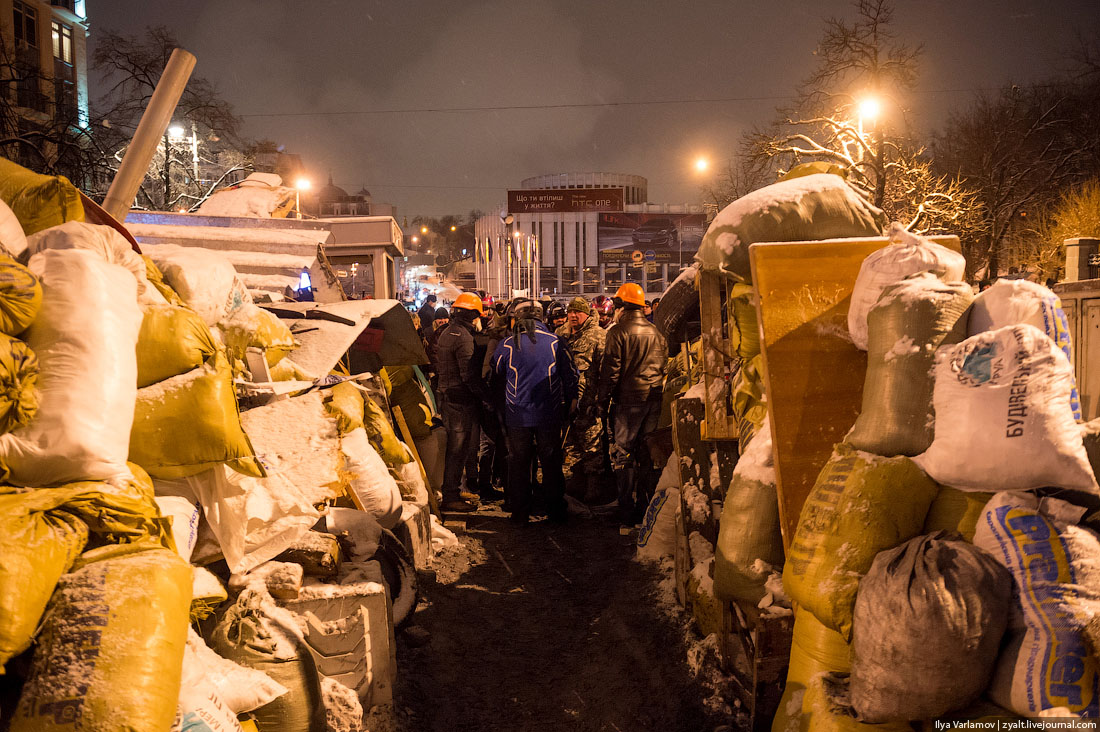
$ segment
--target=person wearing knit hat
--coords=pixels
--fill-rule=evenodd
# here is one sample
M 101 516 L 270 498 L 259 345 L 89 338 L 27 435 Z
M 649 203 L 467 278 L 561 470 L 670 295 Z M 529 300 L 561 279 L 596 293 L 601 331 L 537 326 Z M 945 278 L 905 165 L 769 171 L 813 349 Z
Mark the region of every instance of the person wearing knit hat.
M 592 311 L 591 305 L 589 303 L 584 297 L 576 297 L 571 301 L 567 307 L 567 311 L 574 311 L 590 315 Z

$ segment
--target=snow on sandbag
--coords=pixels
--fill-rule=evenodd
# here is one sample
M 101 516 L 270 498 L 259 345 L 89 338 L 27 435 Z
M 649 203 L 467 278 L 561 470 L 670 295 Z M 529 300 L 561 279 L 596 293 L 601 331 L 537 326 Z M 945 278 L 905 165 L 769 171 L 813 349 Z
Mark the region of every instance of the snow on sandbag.
M 751 283 L 748 249 L 755 242 L 817 241 L 836 238 L 880 236 L 886 221 L 884 214 L 865 200 L 839 176 L 828 174 L 815 174 L 769 185 L 736 200 L 720 211 L 710 225 L 695 256 L 700 270 L 717 270 L 732 274 L 747 283 Z
M 27 329 L 37 316 L 42 304 L 42 288 L 38 278 L 28 268 L 5 256 L 0 256 L 0 333 L 18 337 Z
M 0 250 L 8 256 L 14 259 L 18 258 L 27 250 L 27 240 L 21 224 L 12 209 L 0 198 Z
M 38 357 L 40 373 L 38 381 L 39 410 L 29 425 L 0 437 L 0 462 L 6 470 L 8 480 L 22 485 L 39 486 L 79 480 L 103 480 L 129 475 L 126 459 L 137 391 L 135 347 L 142 317 L 137 301 L 135 280 L 125 269 L 105 262 L 91 252 L 76 250 L 48 250 L 32 257 L 30 267 L 43 281 L 43 307 L 25 338 Z
M 175 718 L 188 625 L 188 612 L 191 596 L 191 567 L 168 549 L 139 551 L 126 546 L 105 546 L 82 555 L 72 571 L 62 577 L 53 596 L 34 653 L 31 669 L 11 722 L 11 732 L 51 732 L 75 729 L 74 722 L 79 719 L 79 729 L 133 732 L 169 729 Z
M 268 703 L 287 693 L 286 688 L 262 672 L 239 664 L 221 656 L 209 647 L 200 635 L 189 628 L 184 667 L 184 684 L 189 680 L 212 687 L 219 700 L 235 715 L 251 711 Z
M 282 210 L 282 216 L 294 204 L 296 192 L 294 188 L 282 186 L 282 179 L 279 175 L 264 173 L 253 173 L 237 184 L 217 190 L 200 205 L 198 213 L 211 216 L 226 216 L 272 218 L 276 212 Z
M 922 530 L 922 534 L 931 534 L 940 531 L 950 531 L 958 533 L 967 541 L 972 541 L 978 523 L 986 505 L 994 494 L 985 492 L 962 491 L 942 485 L 929 509 Z
M 1097 483 L 1091 471 L 1071 406 L 1072 368 L 1054 342 L 1035 327 L 1024 324 L 978 334 L 957 345 L 943 347 L 936 353 L 934 394 L 935 436 L 930 448 L 914 460 L 937 482 L 964 490 L 986 491 L 1021 490 L 1050 486 L 1098 493 Z
M 836 447 L 803 505 L 795 535 L 788 551 L 783 573 L 783 588 L 800 609 L 811 612 L 827 627 L 838 632 L 846 639 L 851 638 L 852 614 L 860 579 L 869 571 L 876 555 L 918 535 L 939 487 L 908 457 L 885 458 L 858 451 L 843 443 Z
M 23 342 L 0 333 L 0 433 L 11 432 L 28 424 L 37 412 L 38 402 L 37 384 L 39 372 L 38 361 L 33 351 Z
M 756 604 L 767 594 L 765 584 L 770 573 L 784 563 L 784 558 L 770 426 L 765 416 L 765 423 L 749 443 L 745 452 L 738 460 L 724 501 L 716 550 L 714 581 L 716 597 L 726 600 L 739 600 Z
M 217 347 L 209 328 L 195 312 L 185 307 L 164 304 L 143 306 L 143 319 L 137 345 L 138 388 L 142 388 L 188 372 L 201 366 L 215 355 Z
M 965 260 L 961 254 L 907 231 L 898 223 L 893 223 L 888 233 L 890 244 L 868 255 L 863 261 L 852 292 L 848 316 L 848 328 L 853 342 L 858 349 L 867 350 L 868 342 L 867 316 L 885 288 L 898 282 L 910 275 L 922 272 L 930 272 L 946 282 L 961 282 L 965 273 Z
M 669 457 L 660 475 L 642 522 L 642 528 L 638 531 L 637 550 L 639 558 L 654 561 L 666 556 L 672 556 L 675 550 L 675 510 L 679 503 L 679 457 L 673 452 Z
M 252 590 L 245 590 L 225 613 L 214 631 L 210 645 L 220 655 L 237 663 L 263 672 L 286 689 L 287 693 L 254 710 L 252 715 L 260 732 L 325 732 L 326 727 L 319 675 L 314 659 L 299 630 L 291 613 L 276 606 L 272 600 Z
M 429 505 L 428 489 L 418 463 L 414 459 L 410 461 L 396 468 L 398 486 L 404 500 L 413 502 L 419 505 Z
M 968 335 L 972 336 L 980 333 L 1018 324 L 1029 324 L 1044 332 L 1065 355 L 1069 363 L 1073 363 L 1071 339 L 1068 322 L 1059 297 L 1051 290 L 1039 284 L 1024 280 L 998 279 L 993 285 L 977 295 L 974 301 L 968 328 Z M 1075 383 L 1070 397 L 1075 419 L 1080 420 L 1082 415 Z
M 936 349 L 943 345 L 958 343 L 966 338 L 966 310 L 973 298 L 970 286 L 961 282 L 945 283 L 932 273 L 923 272 L 886 287 L 868 315 L 867 369 L 860 414 L 845 440 L 857 449 L 885 456 L 905 455 L 914 456 L 923 453 L 932 443 L 934 418 L 932 412 L 933 385 L 932 370 Z
M 433 553 L 438 553 L 444 549 L 450 547 L 459 546 L 460 542 L 456 534 L 444 526 L 434 514 L 430 514 L 430 523 L 431 547 Z
M 189 561 L 197 541 L 198 525 L 201 515 L 201 506 L 196 502 L 180 496 L 156 496 L 155 501 L 162 516 L 169 518 L 171 522 L 171 531 L 177 553 L 186 561 Z
M 163 274 L 165 280 L 182 299 L 186 305 L 196 311 L 208 325 L 212 326 L 231 316 L 244 305 L 253 302 L 232 264 L 222 255 L 212 251 L 195 247 L 162 244 L 146 246 L 145 250 Z
M 193 572 L 192 595 L 190 610 L 190 618 L 193 623 L 208 617 L 223 603 L 227 601 L 228 597 L 225 587 L 217 576 L 203 567 L 192 565 Z
M 1038 497 L 1026 492 L 1001 492 L 989 502 L 974 538 L 974 544 L 993 555 L 1011 574 L 1015 584 L 1013 616 L 988 695 L 996 704 L 1028 717 L 1038 717 L 1044 709 L 1065 708 L 1060 716 L 1100 717 L 1100 663 L 1090 651 L 1086 635 L 1089 623 L 1100 610 L 1100 537 L 1085 528 L 1075 525 L 1085 511 L 1058 499 Z
M 814 678 L 829 672 L 847 672 L 850 668 L 850 653 L 848 645 L 839 634 L 825 627 L 809 611 L 801 610 L 795 614 L 790 657 L 785 688 L 771 727 L 772 732 L 797 732 L 816 728 L 810 706 L 804 703 L 808 688 Z
M 849 698 L 860 720 L 873 723 L 936 718 L 952 710 L 963 708 L 977 699 L 989 683 L 1007 622 L 1012 591 L 1012 577 L 991 555 L 951 533 L 941 532 L 912 539 L 901 546 L 878 553 L 868 574 L 860 582 L 853 618 L 852 661 Z
M 390 474 L 384 461 L 371 445 L 364 429 L 356 429 L 341 438 L 340 448 L 346 462 L 345 469 L 352 474 L 349 491 L 357 507 L 375 517 L 383 528 L 393 529 L 400 519 L 402 508 L 402 498 L 396 482 Z
M 145 264 L 146 276 L 150 284 L 157 289 L 168 304 L 179 306 L 185 306 L 181 297 L 165 282 L 163 274 L 152 259 L 147 255 L 142 254 L 142 258 Z
M 229 367 L 221 353 L 217 352 L 214 357 L 198 368 L 138 390 L 129 447 L 130 460 L 144 468 L 153 478 L 170 479 L 195 475 L 223 462 L 243 474 L 259 477 L 265 475 L 250 441 L 242 428 Z
M 335 536 L 339 543 L 341 551 L 351 562 L 364 562 L 375 558 L 382 540 L 384 530 L 374 517 L 363 511 L 356 509 L 329 506 L 318 525 L 318 530 Z
M 344 381 L 327 390 L 324 400 L 325 409 L 337 420 L 338 429 L 341 435 L 345 435 L 356 429 L 364 428 L 364 407 L 365 395 L 353 382 Z
M 244 361 L 247 349 L 251 347 L 258 348 L 264 352 L 268 366 L 274 366 L 298 345 L 289 328 L 274 314 L 250 302 L 244 304 L 229 316 L 217 324 L 222 334 L 230 358 Z
M 145 261 L 122 234 L 111 226 L 90 224 L 78 221 L 70 221 L 28 236 L 28 249 L 31 255 L 48 250 L 60 250 L 75 249 L 95 252 L 109 263 L 118 265 L 130 271 L 137 283 L 137 300 L 143 304 L 166 304 L 165 298 L 148 280 Z

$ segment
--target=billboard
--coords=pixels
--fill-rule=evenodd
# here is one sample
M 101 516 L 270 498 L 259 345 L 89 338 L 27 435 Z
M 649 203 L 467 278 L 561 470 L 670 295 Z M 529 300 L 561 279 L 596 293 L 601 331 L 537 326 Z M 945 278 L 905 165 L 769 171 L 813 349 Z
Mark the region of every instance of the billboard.
M 690 264 L 706 230 L 706 214 L 626 213 L 601 213 L 598 220 L 597 237 L 599 252 L 599 263 L 604 264 L 628 264 L 636 266 L 647 264 Z
M 508 190 L 508 212 L 513 214 L 522 213 L 573 213 L 622 211 L 624 206 L 624 188 L 579 188 L 575 189 L 552 189 Z

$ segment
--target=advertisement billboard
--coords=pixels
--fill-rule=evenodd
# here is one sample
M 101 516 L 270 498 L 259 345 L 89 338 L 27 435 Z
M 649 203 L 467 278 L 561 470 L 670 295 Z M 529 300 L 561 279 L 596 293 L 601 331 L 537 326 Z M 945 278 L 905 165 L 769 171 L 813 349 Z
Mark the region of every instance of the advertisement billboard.
M 622 211 L 624 206 L 624 188 L 579 188 L 575 189 L 552 189 L 508 190 L 508 212 L 513 214 L 522 213 L 574 213 Z
M 601 213 L 598 220 L 597 236 L 600 264 L 628 264 L 641 267 L 647 264 L 690 264 L 706 230 L 706 214 L 628 213 Z

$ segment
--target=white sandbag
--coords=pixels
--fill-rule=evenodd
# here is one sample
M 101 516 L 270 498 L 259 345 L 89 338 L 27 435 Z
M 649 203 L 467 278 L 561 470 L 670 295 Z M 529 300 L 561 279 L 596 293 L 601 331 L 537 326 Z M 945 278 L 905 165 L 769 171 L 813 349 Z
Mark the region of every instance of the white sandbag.
M 137 301 L 135 280 L 124 268 L 110 264 L 91 252 L 75 250 L 48 250 L 32 257 L 29 267 L 43 283 L 42 309 L 24 337 L 38 357 L 40 372 L 38 381 L 39 407 L 36 417 L 25 427 L 0 437 L 0 464 L 7 468 L 9 481 L 18 485 L 39 486 L 84 480 L 104 480 L 131 475 L 126 465 L 137 390 L 136 342 L 143 315 Z
M 853 289 L 848 316 L 848 327 L 853 343 L 861 350 L 867 350 L 867 315 L 885 288 L 900 281 L 909 275 L 921 272 L 932 272 L 945 281 L 953 282 L 962 280 L 965 272 L 965 260 L 962 255 L 922 237 L 910 233 L 897 223 L 893 223 L 888 233 L 891 243 L 867 256 L 862 264 Z
M 1072 368 L 1054 342 L 1032 325 L 1018 325 L 978 334 L 957 345 L 941 347 L 936 353 L 934 394 L 935 436 L 929 450 L 913 459 L 935 482 L 962 490 L 983 491 L 1024 490 L 1048 486 L 1099 493 L 1071 408 Z
M 975 533 L 974 544 L 993 555 L 1012 575 L 1015 583 L 1013 615 L 987 695 L 998 705 L 1029 717 L 1042 716 L 1043 711 L 1064 708 L 1061 716 L 1078 716 L 1094 718 L 1100 716 L 1100 663 L 1090 650 L 1087 633 L 1090 622 L 1100 611 L 1100 537 L 1087 529 L 1074 524 L 1085 511 L 1063 501 L 1022 492 L 1005 492 L 995 495 L 986 506 Z
M 171 519 L 173 539 L 175 543 L 177 552 L 184 560 L 190 561 L 197 539 L 201 508 L 197 501 L 192 500 L 179 496 L 156 496 L 155 500 L 162 516 L 167 517 Z
M 27 240 L 21 224 L 16 216 L 7 203 L 0 199 L 0 248 L 9 256 L 14 259 L 18 259 L 27 249 Z
M 420 471 L 419 465 L 413 460 L 400 466 L 396 469 L 400 476 L 400 480 L 405 486 L 408 499 L 419 505 L 428 505 L 429 501 L 428 488 Z
M 353 475 L 350 486 L 357 504 L 365 511 L 373 516 L 383 528 L 392 529 L 396 526 L 400 519 L 402 507 L 402 498 L 396 482 L 381 457 L 371 445 L 364 428 L 357 428 L 342 437 L 340 447 L 346 461 L 346 470 Z
M 337 507 L 328 507 L 323 517 L 323 531 L 337 537 L 348 561 L 353 562 L 364 562 L 372 560 L 378 550 L 383 534 L 383 529 L 375 518 L 366 512 L 356 509 Z
M 679 459 L 674 451 L 668 459 L 658 481 L 642 522 L 637 541 L 637 554 L 640 559 L 656 561 L 665 556 L 672 556 L 675 550 L 675 509 L 679 502 L 680 490 Z
M 655 491 L 664 491 L 671 488 L 679 490 L 680 486 L 679 459 L 674 452 L 668 459 L 658 479 L 655 489 Z
M 212 326 L 235 313 L 243 305 L 253 301 L 229 260 L 221 254 L 205 249 L 164 244 L 145 246 L 145 252 L 156 264 L 163 274 L 166 281 L 180 296 L 186 304 L 197 312 L 207 324 Z
M 138 301 L 143 304 L 167 304 L 166 298 L 149 282 L 145 261 L 124 236 L 112 227 L 76 221 L 70 221 L 38 232 L 27 238 L 27 246 L 31 255 L 45 250 L 78 249 L 96 252 L 107 262 L 121 266 L 130 271 L 136 280 Z
M 968 334 L 972 335 L 1016 324 L 1029 324 L 1044 332 L 1058 347 L 1072 365 L 1072 341 L 1067 318 L 1060 299 L 1053 291 L 1041 285 L 1025 280 L 1015 280 L 999 279 L 974 299 L 968 324 Z M 1075 384 L 1070 399 L 1075 419 L 1080 420 L 1082 416 L 1077 389 Z
M 184 687 L 190 676 L 198 683 L 204 683 L 212 687 L 220 700 L 234 715 L 252 711 L 287 693 L 287 689 L 262 671 L 243 666 L 221 656 L 207 646 L 203 639 L 193 629 L 189 629 L 187 648 L 184 663 Z
M 320 514 L 291 481 L 282 474 L 275 474 L 263 479 L 247 477 L 222 465 L 186 479 L 202 504 L 207 521 L 220 546 L 230 572 L 242 574 L 285 551 L 312 528 Z

